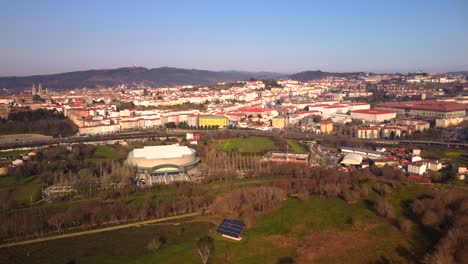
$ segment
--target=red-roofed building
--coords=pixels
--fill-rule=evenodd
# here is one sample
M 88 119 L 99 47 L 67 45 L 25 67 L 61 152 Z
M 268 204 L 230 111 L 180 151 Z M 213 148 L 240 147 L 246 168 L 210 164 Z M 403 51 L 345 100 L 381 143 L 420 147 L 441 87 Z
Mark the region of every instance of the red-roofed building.
M 415 116 L 421 117 L 444 118 L 465 117 L 468 106 L 454 102 L 428 101 L 413 101 L 411 102 L 389 103 L 382 103 L 376 105 L 376 109 L 389 110 L 397 112 L 397 114 Z
M 382 110 L 372 109 L 369 109 L 365 110 L 356 110 L 351 112 L 351 118 L 361 120 L 366 122 L 375 123 L 380 123 L 385 121 L 389 121 L 395 118 L 396 116 L 396 112 L 394 111 Z

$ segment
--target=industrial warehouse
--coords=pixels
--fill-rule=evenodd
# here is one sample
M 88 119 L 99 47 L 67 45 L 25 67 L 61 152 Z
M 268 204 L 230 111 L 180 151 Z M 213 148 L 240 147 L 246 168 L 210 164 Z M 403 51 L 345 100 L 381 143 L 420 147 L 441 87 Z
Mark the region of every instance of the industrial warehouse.
M 196 153 L 196 151 L 186 146 L 175 145 L 149 146 L 139 149 L 135 149 L 130 152 L 126 161 L 127 164 L 136 167 L 136 177 L 138 185 L 143 186 L 150 186 L 154 184 L 165 183 L 170 183 L 176 181 L 191 181 L 187 173 L 187 170 L 196 166 L 200 160 Z

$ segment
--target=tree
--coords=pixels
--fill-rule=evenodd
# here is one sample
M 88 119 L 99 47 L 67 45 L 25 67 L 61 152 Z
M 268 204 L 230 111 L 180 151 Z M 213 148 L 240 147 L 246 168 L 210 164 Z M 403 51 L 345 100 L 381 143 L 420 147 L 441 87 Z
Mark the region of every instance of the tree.
M 158 250 L 163 243 L 163 242 L 161 238 L 157 236 L 149 240 L 148 244 L 146 245 L 146 249 L 151 252 L 154 252 Z
M 176 126 L 175 122 L 169 122 L 164 124 L 166 128 L 177 128 L 177 124 Z
M 377 200 L 375 205 L 375 209 L 378 215 L 384 217 L 391 219 L 393 219 L 395 215 L 394 212 L 392 205 L 386 200 L 387 199 L 381 198 Z
M 321 116 L 319 115 L 313 115 L 312 118 L 314 123 L 319 123 L 321 120 Z
M 196 242 L 196 249 L 200 257 L 203 264 L 209 263 L 208 262 L 210 257 L 214 249 L 214 245 L 213 240 L 210 236 L 205 236 L 201 238 Z

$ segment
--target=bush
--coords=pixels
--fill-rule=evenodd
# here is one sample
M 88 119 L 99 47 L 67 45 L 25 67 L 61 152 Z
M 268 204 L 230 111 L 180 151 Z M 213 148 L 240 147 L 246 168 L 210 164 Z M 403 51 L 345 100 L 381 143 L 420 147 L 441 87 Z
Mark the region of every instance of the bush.
M 278 259 L 278 264 L 292 264 L 296 263 L 294 259 L 295 258 L 293 258 L 289 256 L 284 256 L 286 257 L 282 257 Z
M 159 249 L 162 244 L 162 242 L 160 238 L 159 237 L 155 237 L 155 238 L 150 239 L 146 246 L 146 249 L 151 252 L 155 252 Z
M 391 219 L 393 219 L 395 216 L 394 211 L 392 206 L 388 201 L 387 199 L 381 198 L 377 200 L 375 204 L 375 210 L 378 215 L 384 217 Z
M 404 220 L 399 221 L 398 225 L 400 230 L 405 233 L 409 233 L 412 229 L 412 223 L 411 221 L 407 219 L 402 219 Z

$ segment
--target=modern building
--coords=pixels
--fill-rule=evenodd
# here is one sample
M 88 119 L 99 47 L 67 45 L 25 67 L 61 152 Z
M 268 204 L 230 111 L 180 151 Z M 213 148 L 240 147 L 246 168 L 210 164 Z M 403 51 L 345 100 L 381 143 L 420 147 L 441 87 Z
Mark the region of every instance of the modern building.
M 175 181 L 191 181 L 187 174 L 187 170 L 197 165 L 200 160 L 195 151 L 187 146 L 171 145 L 163 145 L 161 146 L 146 146 L 140 149 L 135 149 L 130 152 L 126 161 L 127 164 L 135 167 L 137 172 L 136 175 L 137 181 L 140 186 L 150 186 L 159 183 L 169 183 Z
M 430 128 L 430 123 L 426 121 L 415 119 L 406 119 L 400 121 L 401 124 L 414 126 L 416 131 L 423 131 Z
M 385 110 L 372 109 L 368 109 L 366 110 L 356 110 L 351 112 L 351 118 L 354 119 L 360 120 L 371 123 L 381 123 L 381 122 L 393 120 L 396 116 L 396 112 L 395 111 Z
M 229 120 L 226 116 L 214 115 L 207 115 L 203 116 L 199 116 L 199 126 L 209 126 L 213 127 L 216 126 L 221 127 L 225 127 L 229 124 Z
M 446 118 L 436 119 L 436 122 L 435 126 L 441 128 L 446 128 L 451 126 L 455 126 L 460 124 L 464 121 L 464 117 L 454 117 L 450 118 Z
M 364 157 L 366 157 L 372 159 L 377 159 L 381 157 L 382 155 L 382 153 L 377 151 L 366 149 L 357 148 L 347 147 L 341 147 L 341 152 L 344 153 L 348 154 L 349 153 L 353 153 L 358 154 Z
M 387 110 L 395 111 L 398 115 L 403 115 L 417 117 L 432 118 L 443 119 L 447 118 L 464 117 L 468 108 L 468 106 L 454 102 L 432 101 L 415 101 L 411 102 L 389 103 L 382 103 L 376 105 L 376 109 Z
M 285 128 L 286 124 L 286 119 L 282 116 L 276 116 L 278 117 L 273 117 L 272 120 L 272 124 L 273 128 L 281 129 Z
M 347 165 L 352 165 L 357 166 L 361 165 L 363 160 L 363 156 L 355 153 L 349 153 L 345 155 L 343 159 L 340 163 L 340 164 Z
M 320 130 L 321 134 L 330 134 L 333 130 L 333 122 L 326 120 L 320 122 Z

